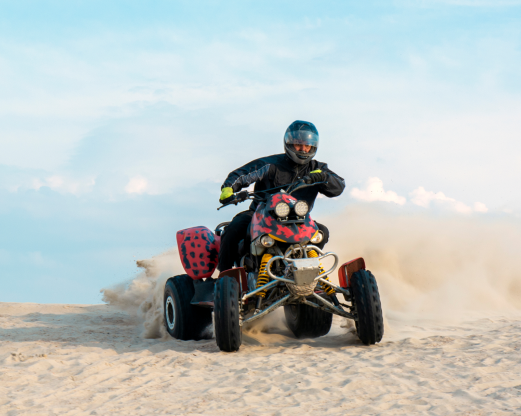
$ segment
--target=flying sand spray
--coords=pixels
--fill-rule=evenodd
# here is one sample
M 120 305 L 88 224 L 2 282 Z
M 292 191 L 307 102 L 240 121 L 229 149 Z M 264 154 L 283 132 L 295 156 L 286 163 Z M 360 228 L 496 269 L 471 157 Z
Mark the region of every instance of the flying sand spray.
M 398 214 L 382 207 L 375 207 L 364 204 L 352 204 L 341 213 L 325 220 L 331 231 L 331 239 L 327 247 L 337 252 L 342 259 L 361 255 L 365 258 L 368 269 L 374 273 L 379 284 L 384 314 L 388 318 L 392 317 L 391 323 L 400 320 L 426 318 L 447 322 L 465 318 L 467 313 L 497 313 L 502 314 L 517 313 L 521 311 L 521 258 L 515 253 L 521 246 L 521 221 L 512 217 L 508 217 L 414 214 L 408 213 Z M 147 338 L 158 338 L 166 336 L 163 323 L 163 291 L 166 280 L 171 276 L 184 273 L 175 248 L 152 258 L 136 262 L 143 271 L 130 281 L 102 290 L 104 301 L 139 317 L 143 324 L 142 337 Z M 262 320 L 247 330 L 254 331 L 273 325 L 273 319 Z M 388 319 L 385 326 L 389 328 Z

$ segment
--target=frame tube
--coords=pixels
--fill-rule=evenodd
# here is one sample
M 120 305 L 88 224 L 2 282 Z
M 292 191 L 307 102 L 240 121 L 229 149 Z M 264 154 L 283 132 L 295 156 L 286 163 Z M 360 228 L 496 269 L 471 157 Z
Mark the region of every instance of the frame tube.
M 349 290 L 336 285 L 320 277 L 318 277 L 318 281 L 319 281 L 328 285 L 332 287 L 342 294 L 350 296 L 350 292 Z
M 242 301 L 244 301 L 249 298 L 264 290 L 266 290 L 274 286 L 279 282 L 276 281 L 272 281 L 246 294 L 242 297 Z
M 250 317 L 250 318 L 246 319 L 241 322 L 240 321 L 240 326 L 244 326 L 243 325 L 248 322 L 251 322 L 264 316 L 280 306 L 281 306 L 293 295 L 289 294 L 288 294 L 271 305 L 270 306 L 259 313 Z
M 318 300 L 326 305 L 328 305 L 326 306 L 337 314 L 348 318 L 354 319 L 354 316 L 347 312 L 342 309 L 338 308 L 331 303 L 315 293 L 313 293 L 313 296 Z

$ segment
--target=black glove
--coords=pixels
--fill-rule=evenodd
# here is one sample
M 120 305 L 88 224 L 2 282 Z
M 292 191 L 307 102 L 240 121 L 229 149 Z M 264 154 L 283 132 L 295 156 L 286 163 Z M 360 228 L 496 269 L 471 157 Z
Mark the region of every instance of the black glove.
M 234 196 L 236 196 L 236 200 L 237 202 L 241 202 L 245 201 L 248 197 L 248 192 L 246 191 L 241 191 Z
M 310 173 L 309 174 L 309 175 L 303 178 L 304 180 L 307 184 L 311 184 L 319 182 L 323 182 L 327 180 L 327 173 L 324 172 L 314 171 Z

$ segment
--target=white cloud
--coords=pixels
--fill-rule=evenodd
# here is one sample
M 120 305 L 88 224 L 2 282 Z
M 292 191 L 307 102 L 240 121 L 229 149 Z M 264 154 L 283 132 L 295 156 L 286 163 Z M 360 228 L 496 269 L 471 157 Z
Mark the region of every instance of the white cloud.
M 48 187 L 55 191 L 65 193 L 70 193 L 75 195 L 79 195 L 85 193 L 90 192 L 95 184 L 95 179 L 91 177 L 86 177 L 81 180 L 77 180 L 59 175 L 54 175 L 42 179 L 40 178 L 33 178 L 30 183 L 29 188 L 32 189 L 38 190 L 43 187 Z M 23 188 L 23 185 L 19 185 L 14 187 L 13 191 L 17 191 L 19 188 Z
M 147 190 L 148 186 L 148 181 L 144 178 L 140 176 L 136 176 L 132 178 L 131 178 L 125 188 L 125 191 L 130 194 L 134 193 L 138 194 L 142 194 L 143 193 Z
M 480 202 L 475 202 L 474 205 L 474 210 L 475 212 L 479 212 L 483 213 L 488 212 L 488 209 L 485 204 L 484 204 Z
M 483 186 L 491 189 L 484 202 L 491 205 L 504 202 L 502 189 L 515 189 L 515 177 L 519 176 L 519 92 L 514 81 L 520 67 L 518 38 L 507 33 L 516 33 L 511 25 L 491 25 L 491 31 L 483 34 L 480 25 L 469 26 L 462 35 L 459 27 L 450 25 L 444 37 L 417 37 L 405 45 L 390 38 L 383 41 L 393 57 L 400 56 L 404 59 L 389 66 L 382 54 L 370 54 L 362 60 L 345 60 L 362 47 L 365 30 L 381 35 L 388 32 L 389 26 L 381 26 L 381 16 L 371 20 L 349 14 L 349 18 L 326 22 L 320 36 L 302 27 L 302 21 L 289 19 L 292 26 L 273 24 L 268 20 L 256 27 L 238 25 L 232 32 L 212 34 L 210 39 L 200 31 L 151 25 L 138 31 L 84 32 L 63 42 L 26 43 L 25 36 L 1 42 L 0 119 L 2 126 L 0 163 L 11 167 L 46 170 L 39 179 L 54 175 L 68 177 L 93 176 L 101 184 L 105 177 L 119 177 L 106 186 L 112 196 L 124 191 L 129 179 L 142 174 L 148 181 L 145 194 L 170 193 L 178 187 L 213 179 L 222 182 L 228 172 L 257 157 L 282 152 L 282 135 L 289 122 L 299 118 L 315 122 L 323 138 L 318 158 L 352 183 L 365 180 L 375 169 L 375 160 L 384 159 L 377 173 L 387 184 L 390 177 L 410 191 L 420 183 L 430 189 L 446 189 L 456 181 L 474 194 L 469 201 L 476 201 Z M 24 188 L 22 178 L 9 182 L 9 190 Z M 404 30 L 415 30 L 415 23 L 403 15 Z M 86 143 L 98 140 L 97 148 L 86 153 Z M 338 42 L 339 37 L 358 40 L 354 42 Z M 489 147 L 492 136 L 496 145 L 493 153 Z M 426 153 L 437 163 L 424 162 Z M 492 186 L 508 176 L 502 187 Z M 359 161 L 364 160 L 365 169 L 359 169 Z M 297 62 L 302 71 L 293 71 Z M 177 174 L 190 171 L 190 177 Z
M 425 190 L 425 188 L 420 186 L 410 193 L 412 203 L 421 207 L 428 208 L 432 202 L 441 204 L 443 206 L 448 207 L 460 213 L 467 214 L 474 212 L 479 212 L 483 213 L 488 211 L 486 205 L 480 202 L 476 202 L 473 208 L 460 201 L 450 197 L 448 197 L 442 192 L 434 192 Z
M 367 180 L 366 184 L 365 189 L 352 188 L 351 192 L 351 196 L 359 200 L 370 202 L 376 201 L 393 202 L 399 205 L 404 205 L 406 202 L 406 198 L 399 196 L 396 192 L 392 191 L 385 191 L 383 188 L 383 181 L 376 177 L 372 177 Z
M 425 208 L 429 207 L 431 201 L 435 200 L 439 201 L 456 202 L 453 198 L 446 197 L 442 192 L 435 193 L 431 191 L 425 191 L 424 187 L 420 187 L 410 193 L 412 197 L 411 201 L 417 205 Z

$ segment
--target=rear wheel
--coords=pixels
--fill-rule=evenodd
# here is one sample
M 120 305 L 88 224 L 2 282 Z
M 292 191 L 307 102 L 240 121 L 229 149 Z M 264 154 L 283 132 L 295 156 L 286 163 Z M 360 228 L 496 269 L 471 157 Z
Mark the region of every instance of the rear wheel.
M 356 325 L 358 338 L 366 345 L 371 345 L 381 341 L 384 331 L 382 310 L 378 288 L 376 280 L 370 271 L 364 270 L 359 270 L 352 275 L 351 282 L 353 300 L 353 304 L 357 317 Z
M 284 305 L 284 311 L 286 320 L 290 329 L 297 338 L 316 338 L 327 334 L 330 330 L 332 323 L 332 314 L 319 309 L 302 304 L 297 304 L 295 305 Z
M 239 324 L 239 286 L 235 278 L 228 276 L 223 276 L 217 280 L 215 285 L 214 300 L 214 320 L 216 341 L 220 350 L 227 352 L 238 351 L 242 342 L 242 337 L 241 328 Z
M 212 322 L 211 309 L 195 306 L 190 303 L 195 293 L 193 281 L 188 275 L 180 275 L 168 279 L 165 285 L 164 298 L 164 319 L 166 330 L 172 337 L 182 340 L 197 340 L 209 338 L 210 334 L 205 331 Z

